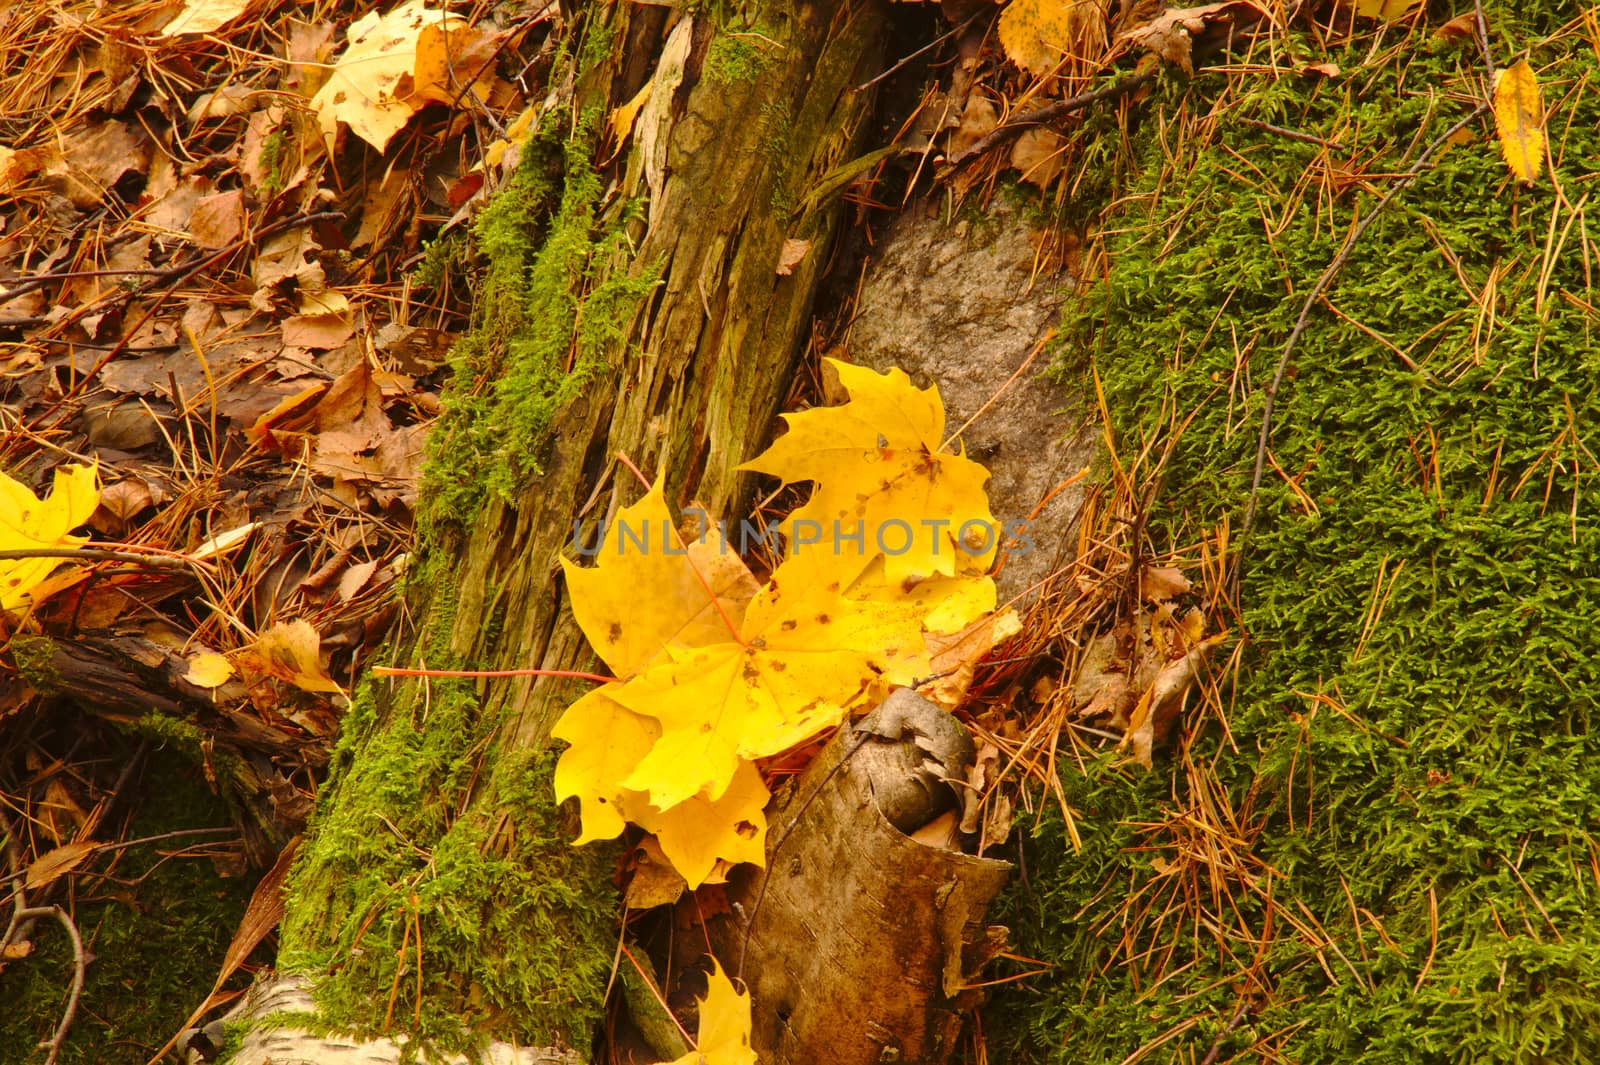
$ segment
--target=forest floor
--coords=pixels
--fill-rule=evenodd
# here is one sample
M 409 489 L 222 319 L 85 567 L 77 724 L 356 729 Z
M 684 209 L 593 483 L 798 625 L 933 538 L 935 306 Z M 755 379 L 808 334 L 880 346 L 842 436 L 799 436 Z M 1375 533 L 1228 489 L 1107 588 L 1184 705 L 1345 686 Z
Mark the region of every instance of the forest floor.
M 42 1041 L 60 1061 L 144 1061 L 178 1030 L 212 978 L 234 988 L 269 957 L 275 892 L 251 890 L 305 823 L 352 684 L 396 625 L 428 428 L 447 389 L 450 343 L 470 327 L 471 214 L 513 168 L 536 73 L 552 62 L 554 3 L 475 9 L 432 39 L 417 16 L 400 33 L 420 49 L 404 109 L 362 107 L 360 91 L 326 92 L 350 22 L 378 5 L 111 5 L 13 4 L 0 18 L 0 467 L 38 498 L 73 464 L 95 468 L 100 488 L 90 511 L 64 518 L 95 554 L 32 578 L 30 601 L 6 599 L 0 679 L 0 823 L 10 915 L 0 966 L 0 1055 L 20 1062 Z M 1007 777 L 1040 784 L 1008 797 L 1054 858 L 1083 863 L 1057 890 L 1010 903 L 1014 912 L 1048 903 L 1124 933 L 1120 961 L 1058 929 L 1028 937 L 1006 975 L 1012 1060 L 1057 1060 L 1070 1037 L 1128 1061 L 1186 1033 L 1208 1063 L 1222 1047 L 1274 1047 L 1296 1024 L 1249 1035 L 1279 1000 L 1271 960 L 1376 986 L 1390 942 L 1374 884 L 1348 907 L 1353 931 L 1256 896 L 1294 863 L 1295 832 L 1276 850 L 1261 833 L 1296 820 L 1294 744 L 1247 715 L 1230 720 L 1227 684 L 1247 660 L 1242 634 L 1276 643 L 1281 621 L 1244 612 L 1229 558 L 1238 519 L 1158 508 L 1176 470 L 1234 506 L 1248 493 L 1263 370 L 1168 365 L 1136 324 L 1077 321 L 1077 341 L 1144 352 L 1107 375 L 1103 403 L 1114 466 L 1084 508 L 1080 549 L 1009 652 L 1018 662 L 1058 661 L 1056 673 L 993 670 L 969 717 Z M 1030 188 L 1049 224 L 1040 248 L 1160 319 L 1169 296 L 1209 316 L 1237 299 L 1226 286 L 1187 291 L 1189 280 L 1238 269 L 1221 249 L 1177 274 L 1126 236 L 1106 207 L 1131 187 L 1150 205 L 1173 203 L 1153 154 L 1216 136 L 1216 114 L 1234 109 L 1258 140 L 1236 147 L 1243 167 L 1269 169 L 1259 145 L 1306 146 L 1323 184 L 1264 192 L 1260 212 L 1387 187 L 1436 126 L 1388 127 L 1372 112 L 1294 110 L 1371 87 L 1410 55 L 1463 115 L 1488 89 L 1469 10 L 1447 22 L 1401 2 L 1393 20 L 1334 13 L 1291 38 L 1269 27 L 1227 57 L 1214 51 L 1254 24 L 1242 2 L 1054 25 L 1022 0 L 998 29 L 967 11 L 919 30 L 952 64 L 900 133 L 904 147 L 939 154 L 943 187 L 978 199 L 1001 181 Z M 1352 667 L 1397 618 L 1399 564 L 1428 552 L 1412 544 L 1346 576 L 1373 594 L 1339 615 Z M 1515 447 L 1516 487 L 1571 501 L 1574 545 L 1589 454 L 1574 414 L 1569 441 Z M 1218 737 L 1271 736 L 1268 779 L 1288 778 L 1287 815 L 1234 808 L 1256 785 L 1196 761 Z M 1302 487 L 1320 444 L 1293 460 L 1272 449 L 1261 520 L 1268 552 L 1288 512 L 1308 520 L 1332 504 Z M 1398 922 L 1421 975 L 1456 964 L 1502 1012 L 1518 992 L 1492 988 L 1476 956 L 1453 957 L 1414 906 Z M 1500 48 L 1568 62 L 1599 35 L 1575 13 L 1570 25 L 1494 26 Z M 1486 312 L 1440 316 L 1487 347 L 1506 267 L 1444 255 L 1428 269 L 1470 277 Z M 1312 714 L 1350 716 L 1347 700 L 1308 656 L 1272 690 Z M 1588 233 L 1580 225 L 1583 271 L 1532 270 L 1528 300 L 1587 315 Z M 1527 995 L 1582 968 L 1533 931 L 1522 941 Z M 1296 297 L 1340 254 L 1329 236 L 1349 221 L 1318 217 L 1297 253 Z M 1161 432 L 1197 415 L 1201 394 L 1211 403 L 1189 441 L 1228 441 L 1230 481 Z M 1554 264 L 1584 201 L 1531 236 L 1521 215 L 1507 229 Z M 1216 977 L 1195 1008 L 1146 996 L 1188 965 Z M 864 211 L 889 188 L 926 188 L 932 174 L 910 165 L 847 190 Z M 1474 187 L 1513 189 L 1484 118 Z M 1113 976 L 1110 1010 L 1054 975 L 1075 966 Z M 1222 946 L 1160 946 L 1170 915 L 1196 929 L 1210 921 Z M 1429 880 L 1417 894 L 1476 935 L 1471 906 Z M 1163 111 L 1163 148 L 1126 146 L 1140 108 Z M 1421 427 L 1404 442 L 1439 500 L 1451 471 L 1429 473 Z M 1523 900 L 1522 851 L 1507 843 L 1495 872 Z M 1187 317 L 1161 340 L 1180 352 L 1217 324 Z M 1156 92 L 1151 55 L 1197 79 Z M 1464 480 L 1487 502 L 1506 473 L 1496 464 Z M 1419 790 L 1449 783 L 1449 768 L 1404 765 Z M 1379 757 L 1344 735 L 1323 740 L 1351 763 Z M 1517 513 L 1518 530 L 1560 541 L 1546 515 Z M 1510 910 L 1531 929 L 1551 920 L 1537 897 Z M 1412 341 L 1378 337 L 1403 365 L 1423 362 Z M 1136 264 L 1167 287 L 1155 296 L 1127 279 Z M 1243 594 L 1265 603 L 1283 590 L 1245 583 Z M 1188 393 L 1164 393 L 1171 373 L 1189 373 Z M 1257 392 L 1235 410 L 1222 386 Z M 1206 711 L 1180 719 L 1189 690 Z M 1567 555 L 1550 565 L 1591 578 Z M 1247 338 L 1260 319 L 1228 323 Z M 1396 857 L 1399 879 L 1423 876 Z

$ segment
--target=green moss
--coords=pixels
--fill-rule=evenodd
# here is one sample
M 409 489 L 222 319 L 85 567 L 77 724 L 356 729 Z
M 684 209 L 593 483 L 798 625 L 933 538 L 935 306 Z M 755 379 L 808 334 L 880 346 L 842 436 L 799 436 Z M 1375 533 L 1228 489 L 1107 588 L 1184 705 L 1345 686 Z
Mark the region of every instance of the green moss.
M 1600 383 L 1587 236 L 1552 243 L 1572 216 L 1547 181 L 1523 190 L 1508 177 L 1486 119 L 1472 144 L 1450 148 L 1363 236 L 1329 297 L 1346 319 L 1317 307 L 1278 401 L 1271 455 L 1298 485 L 1269 469 L 1239 591 L 1247 656 L 1225 697 L 1229 730 L 1197 725 L 1179 759 L 1145 776 L 1103 760 L 1062 774 L 1085 844 L 1075 855 L 1050 817 L 1027 840 L 1029 881 L 1005 902 L 1022 951 L 1060 967 L 1003 997 L 989 1021 L 991 1056 L 1008 1061 L 1124 1061 L 1199 1061 L 1209 1051 L 1307 1063 L 1589 1061 L 1600 1047 L 1600 884 L 1592 869 L 1600 820 L 1600 651 L 1589 632 L 1600 592 L 1600 492 L 1590 426 L 1600 425 Z M 1263 391 L 1310 285 L 1375 199 L 1328 162 L 1367 171 L 1378 190 L 1473 100 L 1481 75 L 1475 50 L 1430 50 L 1422 27 L 1371 63 L 1367 44 L 1331 57 L 1349 76 L 1329 82 L 1261 77 L 1232 92 L 1223 121 L 1179 139 L 1177 117 L 1231 91 L 1220 74 L 1160 90 L 1139 138 L 1121 210 L 1105 224 L 1112 273 L 1068 313 L 1061 369 L 1078 381 L 1094 360 L 1122 446 L 1130 453 L 1193 413 L 1172 454 L 1150 533 L 1161 550 L 1240 517 L 1248 493 Z M 1558 174 L 1572 197 L 1600 152 L 1591 113 L 1600 72 L 1586 40 L 1540 41 L 1561 13 L 1496 12 L 1499 55 L 1529 46 L 1553 114 Z M 1249 127 L 1245 118 L 1303 130 L 1347 145 L 1335 155 Z M 1234 810 L 1235 836 L 1223 841 L 1192 830 L 1201 810 Z
M 475 302 L 476 326 L 452 351 L 453 382 L 441 420 L 430 435 L 420 523 L 424 531 L 444 523 L 467 525 L 489 494 L 510 500 L 526 478 L 537 472 L 552 416 L 607 366 L 611 354 L 624 347 L 636 308 L 656 284 L 654 275 L 631 276 L 610 269 L 628 253 L 630 210 L 604 226 L 595 220 L 603 189 L 591 166 L 593 116 L 582 122 L 573 138 L 563 141 L 558 118 L 550 115 L 524 149 L 517 173 L 476 220 L 473 233 L 487 266 Z
M 10 642 L 12 657 L 20 674 L 29 684 L 40 692 L 48 694 L 60 690 L 60 678 L 53 663 L 54 642 L 49 639 L 35 636 L 17 635 Z
M 186 840 L 135 846 L 121 852 L 114 870 L 115 882 L 80 876 L 70 907 L 90 960 L 78 1012 L 57 1061 L 101 1065 L 139 1065 L 176 1032 L 221 967 L 223 955 L 241 920 L 253 884 L 249 878 L 224 879 L 205 858 L 171 856 Z M 73 971 L 72 948 L 56 921 L 40 921 L 29 938 L 37 948 L 29 957 L 6 962 L 0 976 L 0 1062 L 43 1061 L 37 1044 L 49 1038 L 61 1018 Z M 229 822 L 228 808 L 207 788 L 200 769 L 176 750 L 152 750 L 141 776 L 144 783 L 122 797 L 135 814 L 126 836 L 135 839 L 183 829 L 212 827 Z M 241 973 L 228 986 L 240 986 L 246 979 Z
M 711 39 L 702 66 L 702 76 L 712 83 L 728 85 L 756 80 L 772 63 L 770 51 L 774 46 L 771 42 L 775 32 L 759 24 L 742 31 L 724 29 Z
M 465 1051 L 493 1035 L 531 1045 L 586 1046 L 600 1015 L 600 998 L 615 944 L 593 931 L 616 904 L 609 877 L 615 855 L 604 846 L 572 847 L 575 830 L 552 805 L 554 752 L 532 755 L 495 746 L 501 721 L 483 715 L 471 681 L 437 679 L 424 685 L 407 680 L 386 695 L 381 714 L 371 681 L 360 690 L 344 727 L 318 807 L 312 838 L 293 876 L 280 965 L 322 976 L 316 993 L 325 1024 L 366 1034 L 380 1033 L 392 1012 L 392 1028 L 426 1045 Z M 430 665 L 451 669 L 452 586 L 434 558 L 414 578 L 435 590 L 420 648 Z
M 788 103 L 779 101 L 768 101 L 761 106 L 760 117 L 762 132 L 759 150 L 767 161 L 772 174 L 773 185 L 770 204 L 775 215 L 786 218 L 791 214 L 799 200 L 798 190 L 792 187 L 790 168 L 793 157 L 791 146 L 794 140 L 793 127 L 794 118 Z

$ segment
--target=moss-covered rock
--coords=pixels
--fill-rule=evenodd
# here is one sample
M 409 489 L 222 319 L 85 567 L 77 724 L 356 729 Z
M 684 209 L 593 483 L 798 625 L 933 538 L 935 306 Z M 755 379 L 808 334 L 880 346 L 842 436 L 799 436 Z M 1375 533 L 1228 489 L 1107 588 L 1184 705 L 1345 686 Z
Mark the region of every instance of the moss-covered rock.
M 1600 770 L 1600 652 L 1592 633 L 1600 585 L 1596 251 L 1583 213 L 1600 139 L 1593 120 L 1600 74 L 1590 40 L 1559 28 L 1579 10 L 1567 5 L 1489 5 L 1495 50 L 1505 63 L 1527 50 L 1548 105 L 1554 175 L 1523 189 L 1506 172 L 1487 116 L 1415 181 L 1363 236 L 1296 349 L 1274 416 L 1269 464 L 1237 594 L 1247 651 L 1223 692 L 1227 729 L 1202 716 L 1151 775 L 1104 759 L 1062 774 L 1085 847 L 1073 854 L 1059 821 L 1047 818 L 1026 843 L 1029 878 L 1007 903 L 1024 952 L 1058 966 L 1001 998 L 989 1020 L 992 1060 L 1072 1062 L 1259 1060 L 1391 1062 L 1588 1061 L 1600 1053 Z M 1158 547 L 1174 546 L 1245 512 L 1265 389 L 1308 290 L 1381 191 L 1480 97 L 1483 64 L 1476 48 L 1440 45 L 1427 26 L 1390 26 L 1380 48 L 1369 37 L 1329 56 L 1297 37 L 1272 71 L 1205 73 L 1150 100 L 1124 197 L 1104 226 L 1111 271 L 1069 314 L 1060 366 L 1079 376 L 1093 360 L 1120 439 L 1132 448 L 1193 415 L 1176 442 L 1150 529 Z M 1339 63 L 1342 76 L 1321 81 L 1293 72 L 1311 55 Z M 1259 122 L 1312 134 L 1337 148 L 1283 138 Z

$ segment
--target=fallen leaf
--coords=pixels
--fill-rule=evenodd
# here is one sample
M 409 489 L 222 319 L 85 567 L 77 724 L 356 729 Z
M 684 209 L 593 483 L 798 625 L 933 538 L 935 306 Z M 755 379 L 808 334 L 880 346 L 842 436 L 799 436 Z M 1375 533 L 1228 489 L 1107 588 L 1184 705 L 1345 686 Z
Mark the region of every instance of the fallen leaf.
M 317 114 L 325 141 L 331 150 L 341 121 L 355 134 L 380 152 L 419 108 L 400 82 L 412 79 L 418 56 L 418 39 L 425 25 L 448 29 L 466 24 L 439 8 L 429 9 L 424 0 L 407 0 L 384 15 L 372 10 L 348 27 L 346 47 L 337 59 L 328 80 L 312 98 L 310 106 Z
M 1534 71 L 1524 58 L 1517 63 L 1496 73 L 1493 95 L 1494 111 L 1497 131 L 1504 158 L 1513 174 L 1526 185 L 1532 185 L 1542 170 L 1544 151 L 1544 116 L 1540 90 Z
M 851 398 L 844 405 L 782 415 L 789 430 L 760 455 L 737 468 L 767 473 L 789 481 L 813 481 L 813 496 L 784 523 L 789 536 L 788 555 L 800 554 L 808 542 L 839 557 L 852 553 L 864 561 L 883 555 L 886 581 L 895 584 L 987 568 L 994 554 L 996 526 L 986 496 L 987 469 L 962 455 L 943 451 L 944 407 L 936 389 L 915 389 L 904 372 L 895 368 L 883 374 L 828 358 Z
M 1456 42 L 1474 36 L 1476 32 L 1476 14 L 1472 11 L 1468 11 L 1449 20 L 1436 28 L 1433 35 L 1438 39 L 1448 42 Z
M 241 545 L 260 526 L 261 522 L 250 522 L 243 525 L 213 536 L 200 544 L 191 554 L 194 559 L 202 561 L 225 554 Z
M 1065 140 L 1051 130 L 1036 126 L 1024 131 L 1013 144 L 1010 155 L 1010 165 L 1020 172 L 1021 180 L 1035 185 L 1041 189 L 1048 187 L 1060 174 L 1063 168 Z
M 225 683 L 236 674 L 232 665 L 224 655 L 213 653 L 202 653 L 191 659 L 184 680 L 198 687 L 207 688 L 215 688 Z
M 1169 738 L 1186 693 L 1198 676 L 1201 667 L 1210 650 L 1226 637 L 1219 633 L 1197 645 L 1181 657 L 1166 664 L 1140 698 L 1133 712 L 1122 742 L 1123 748 L 1131 748 L 1135 760 L 1146 769 L 1152 768 L 1152 749 Z
M 999 113 L 996 107 L 983 93 L 974 92 L 968 98 L 956 128 L 951 132 L 948 148 L 949 156 L 954 157 L 963 154 L 995 129 L 999 120 Z
M 0 550 L 15 551 L 73 548 L 88 542 L 88 536 L 72 535 L 72 530 L 84 524 L 99 504 L 96 468 L 88 466 L 71 465 L 56 468 L 51 492 L 42 501 L 21 483 L 0 472 Z M 33 589 L 41 584 L 62 562 L 60 558 L 36 557 L 0 561 L 0 610 L 12 610 L 24 603 Z
M 1140 573 L 1140 596 L 1144 601 L 1155 602 L 1171 599 L 1190 590 L 1192 582 L 1176 567 L 1161 567 L 1147 566 Z
M 236 189 L 198 199 L 189 220 L 188 231 L 198 246 L 207 249 L 220 249 L 234 243 L 243 231 L 244 211 L 243 191 Z
M 1422 0 L 1354 0 L 1354 11 L 1362 17 L 1392 21 L 1401 17 L 1422 4 Z
M 1177 66 L 1186 73 L 1193 74 L 1192 55 L 1193 38 L 1204 30 L 1209 18 L 1221 15 L 1237 7 L 1244 7 L 1253 9 L 1253 5 L 1236 0 L 1223 0 L 1216 3 L 1181 9 L 1169 8 L 1147 23 L 1122 33 L 1121 37 L 1147 49 L 1162 59 Z
M 628 909 L 641 910 L 676 902 L 687 889 L 686 880 L 673 867 L 662 851 L 659 841 L 647 835 L 633 851 L 631 873 L 625 895 L 625 904 Z
M 1103 25 L 1104 14 L 1099 5 L 1085 5 L 1054 0 L 1012 0 L 999 17 L 998 36 L 1007 57 L 1020 68 L 1036 75 L 1046 75 L 1055 71 L 1067 56 L 1090 54 L 1084 38 L 1098 22 Z
M 189 0 L 182 10 L 158 31 L 158 36 L 169 37 L 185 34 L 202 34 L 211 33 L 244 13 L 250 5 L 251 0 Z
M 757 1065 L 757 1057 L 750 1044 L 751 1013 L 749 995 L 736 992 L 717 961 L 712 959 L 713 971 L 708 977 L 708 990 L 700 1005 L 699 1014 L 700 1020 L 695 1049 L 670 1063 L 660 1065 Z
M 777 276 L 791 276 L 794 267 L 803 259 L 810 248 L 812 243 L 808 240 L 790 238 L 785 240 L 780 251 L 779 259 L 776 269 Z
M 302 619 L 291 622 L 277 622 L 261 633 L 255 644 L 241 656 L 241 661 L 255 671 L 287 682 L 304 691 L 324 693 L 342 693 L 340 686 L 328 676 L 321 664 L 320 636 L 309 622 Z
M 687 538 L 678 531 L 665 502 L 663 480 L 658 478 L 647 493 L 631 506 L 622 509 L 606 527 L 602 541 L 582 551 L 598 563 L 586 568 L 562 559 L 575 617 L 598 655 L 619 678 L 632 677 L 676 652 L 732 639 L 730 623 L 735 629 L 759 586 L 737 554 L 731 551 L 717 527 L 690 528 Z M 653 604 L 649 612 L 638 609 L 641 601 Z M 625 580 L 613 575 L 626 571 Z
M 28 866 L 23 887 L 30 892 L 45 886 L 76 868 L 86 858 L 97 850 L 100 845 L 89 841 L 73 841 L 65 844 L 43 854 Z

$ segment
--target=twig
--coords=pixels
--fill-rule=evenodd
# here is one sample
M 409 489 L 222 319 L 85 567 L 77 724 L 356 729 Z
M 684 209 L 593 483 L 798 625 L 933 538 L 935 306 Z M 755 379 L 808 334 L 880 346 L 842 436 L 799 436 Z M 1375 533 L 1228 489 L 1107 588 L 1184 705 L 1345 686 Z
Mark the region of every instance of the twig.
M 24 919 L 43 917 L 53 917 L 65 928 L 73 944 L 74 958 L 74 971 L 73 982 L 68 1001 L 61 1020 L 50 1040 L 39 1045 L 49 1050 L 44 1065 L 54 1065 L 59 1052 L 76 1014 L 84 981 L 87 961 L 81 938 L 71 917 L 59 905 L 19 910 L 17 916 Z
M 1295 346 L 1308 325 L 1311 312 L 1349 258 L 1356 244 L 1377 217 L 1428 166 L 1433 153 L 1457 132 L 1476 119 L 1488 109 L 1487 103 L 1481 101 L 1473 110 L 1432 141 L 1424 150 L 1414 164 L 1399 176 L 1370 212 L 1351 229 L 1339 251 L 1319 277 L 1304 301 L 1266 392 L 1249 497 L 1239 536 L 1239 549 L 1242 557 L 1256 516 L 1259 492 L 1263 477 L 1277 395 Z M 1240 571 L 1236 567 L 1233 579 L 1238 580 Z
M 964 31 L 984 13 L 984 9 L 980 8 L 962 22 L 922 47 L 903 57 L 887 69 L 852 90 L 858 93 L 889 77 L 909 63 L 954 36 Z
M 0 551 L 0 561 L 39 558 L 53 558 L 98 561 L 116 561 L 143 568 L 164 569 L 210 568 L 202 562 L 181 556 L 151 555 L 133 552 L 95 548 L 39 548 Z
M 1311 134 L 1250 118 L 1244 118 L 1239 121 L 1244 125 L 1280 136 L 1291 140 L 1323 147 L 1337 151 L 1344 151 L 1343 146 L 1337 142 Z
M 1490 94 L 1492 95 L 1496 72 L 1496 66 L 1492 56 L 1488 38 L 1487 24 L 1481 0 L 1474 0 L 1474 6 L 1476 22 L 1476 36 L 1484 61 L 1488 78 Z
M 1220 1055 L 1222 1045 L 1227 1036 L 1236 1030 L 1250 1012 L 1251 1004 L 1247 999 L 1237 1009 L 1225 1027 L 1217 1034 L 1205 1056 L 1202 1060 L 1201 1065 L 1214 1065 Z
M 997 127 L 970 147 L 946 161 L 951 172 L 993 148 L 1018 136 L 1028 128 L 1050 122 L 1083 109 L 1095 103 L 1127 94 L 1156 78 L 1157 69 L 1152 69 L 1132 74 L 1104 87 L 1048 104 L 1018 116 Z

